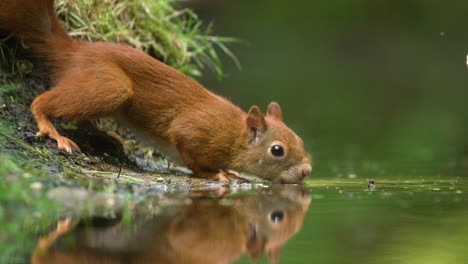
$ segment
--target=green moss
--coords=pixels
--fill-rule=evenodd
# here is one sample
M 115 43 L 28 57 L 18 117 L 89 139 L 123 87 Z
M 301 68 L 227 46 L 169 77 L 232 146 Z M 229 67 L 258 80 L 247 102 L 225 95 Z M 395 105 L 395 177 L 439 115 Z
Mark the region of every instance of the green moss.
M 49 221 L 55 217 L 55 210 L 51 207 L 51 203 L 40 189 L 42 188 L 42 184 L 38 179 L 45 180 L 50 177 L 40 170 L 32 166 L 28 163 L 23 155 L 17 153 L 13 154 L 7 154 L 5 147 L 9 140 L 4 136 L 9 135 L 11 138 L 12 129 L 3 122 L 0 121 L 0 179 L 0 224 L 3 230 L 0 233 L 0 263 L 22 263 L 28 251 L 33 250 L 35 243 L 30 238 L 40 230 L 45 230 L 50 223 Z
M 203 23 L 192 10 L 185 8 L 179 10 L 175 7 L 179 1 L 171 0 L 156 1 L 152 0 L 110 0 L 106 1 L 92 0 L 59 0 L 57 4 L 58 15 L 63 20 L 69 34 L 76 38 L 92 41 L 98 41 L 126 43 L 150 54 L 179 70 L 193 77 L 201 76 L 203 69 L 207 67 L 213 70 L 220 78 L 222 74 L 222 65 L 218 55 L 217 50 L 224 52 L 228 55 L 237 63 L 236 57 L 226 48 L 225 44 L 237 41 L 233 38 L 213 36 L 211 24 L 203 27 Z

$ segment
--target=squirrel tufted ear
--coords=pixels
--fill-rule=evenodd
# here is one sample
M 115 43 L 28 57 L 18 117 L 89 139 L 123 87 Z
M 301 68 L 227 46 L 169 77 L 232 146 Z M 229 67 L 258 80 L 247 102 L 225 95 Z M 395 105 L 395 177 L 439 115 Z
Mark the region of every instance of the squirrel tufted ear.
M 282 249 L 283 245 L 279 245 L 279 246 L 267 250 L 267 256 L 269 260 L 269 262 L 274 264 L 279 263 L 280 258 L 282 253 Z
M 282 111 L 278 103 L 274 102 L 271 102 L 268 107 L 267 112 L 267 116 L 270 116 L 275 118 L 280 121 L 283 121 Z
M 259 232 L 258 224 L 250 224 L 249 222 L 247 246 L 246 244 L 248 254 L 251 259 L 257 262 L 262 255 L 265 249 L 266 242 L 265 238 L 261 237 L 260 233 Z
M 250 109 L 247 116 L 246 122 L 249 129 L 248 142 L 250 144 L 254 143 L 258 143 L 258 142 L 260 138 L 266 130 L 267 128 L 266 122 L 264 117 L 259 107 L 254 105 Z
M 255 130 L 265 130 L 266 128 L 266 122 L 262 113 L 259 107 L 255 105 L 250 108 L 250 109 L 248 113 L 247 120 L 247 124 L 250 129 Z

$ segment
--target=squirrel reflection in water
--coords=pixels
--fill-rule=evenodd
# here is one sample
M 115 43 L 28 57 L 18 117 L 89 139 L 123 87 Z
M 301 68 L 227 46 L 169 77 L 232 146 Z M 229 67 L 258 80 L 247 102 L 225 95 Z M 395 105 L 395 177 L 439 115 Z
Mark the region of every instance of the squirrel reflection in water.
M 32 257 L 32 263 L 232 263 L 246 253 L 253 260 L 259 259 L 265 251 L 268 258 L 273 264 L 279 261 L 283 245 L 300 229 L 311 201 L 310 195 L 303 187 L 295 185 L 280 185 L 252 194 L 247 194 L 230 197 L 226 200 L 220 199 L 208 199 L 199 195 L 189 204 L 169 208 L 156 215 L 135 215 L 130 226 L 123 224 L 121 219 L 110 221 L 100 221 L 99 225 L 85 225 L 84 221 L 64 220 L 59 222 L 56 229 L 39 240 L 37 248 Z

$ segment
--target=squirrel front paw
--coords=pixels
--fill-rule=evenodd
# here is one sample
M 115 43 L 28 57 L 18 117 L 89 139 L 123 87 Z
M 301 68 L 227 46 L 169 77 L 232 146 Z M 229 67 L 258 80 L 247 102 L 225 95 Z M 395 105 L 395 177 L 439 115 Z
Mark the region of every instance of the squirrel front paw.
M 41 137 L 49 136 L 48 137 L 57 141 L 58 149 L 61 150 L 65 151 L 69 153 L 78 152 L 80 152 L 80 149 L 76 143 L 69 139 L 58 134 L 59 133 L 55 134 L 39 131 L 36 135 L 36 136 Z
M 57 139 L 56 138 L 59 150 L 63 150 L 69 153 L 78 152 L 80 152 L 80 149 L 76 143 L 69 139 L 65 137 L 61 137 Z
M 231 170 L 219 170 L 212 178 L 212 180 L 221 182 L 225 183 L 229 183 L 232 181 L 236 181 L 241 183 L 248 182 L 248 180 L 241 177 L 235 172 Z
M 226 175 L 224 171 L 220 170 L 219 172 L 215 174 L 212 178 L 212 180 L 224 183 L 229 183 L 230 181 L 230 180 L 227 175 Z

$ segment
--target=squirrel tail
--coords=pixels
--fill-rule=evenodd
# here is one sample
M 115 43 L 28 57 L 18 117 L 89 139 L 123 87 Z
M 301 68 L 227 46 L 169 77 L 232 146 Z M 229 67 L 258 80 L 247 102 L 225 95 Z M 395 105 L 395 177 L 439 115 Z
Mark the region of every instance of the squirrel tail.
M 47 61 L 57 67 L 59 62 L 66 51 L 73 49 L 73 40 L 67 34 L 58 21 L 54 8 L 54 0 L 0 0 L 0 30 L 10 32 L 17 37 L 22 38 L 35 55 Z

